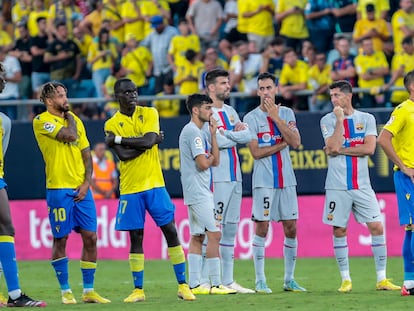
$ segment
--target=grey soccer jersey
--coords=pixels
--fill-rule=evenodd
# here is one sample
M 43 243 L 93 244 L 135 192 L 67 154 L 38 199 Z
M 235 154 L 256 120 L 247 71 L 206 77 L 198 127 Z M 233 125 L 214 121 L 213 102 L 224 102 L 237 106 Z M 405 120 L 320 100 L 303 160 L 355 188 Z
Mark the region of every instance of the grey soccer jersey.
M 345 190 L 371 188 L 368 166 L 368 156 L 361 157 L 344 155 L 328 156 L 328 169 L 325 186 L 325 189 Z M 377 136 L 376 122 L 374 116 L 368 113 L 355 110 L 353 114 L 345 117 L 343 124 L 344 132 L 343 147 L 351 147 L 363 144 L 366 136 L 372 135 Z M 320 126 L 324 139 L 329 138 L 333 133 L 335 128 L 336 120 L 336 115 L 332 112 L 324 116 L 320 121 Z
M 236 146 L 238 143 L 242 144 L 250 141 L 250 135 L 248 129 L 240 131 L 233 131 L 235 125 L 241 121 L 236 111 L 230 105 L 224 105 L 223 108 L 219 108 L 213 107 L 213 117 L 217 122 L 218 130 L 216 134 L 218 146 L 220 150 L 220 165 L 212 168 L 213 174 L 213 182 L 221 182 L 242 181 L 239 159 Z M 208 131 L 208 127 L 202 128 Z
M 197 167 L 195 159 L 199 154 L 206 154 L 209 152 L 210 148 L 209 138 L 206 132 L 203 131 L 198 128 L 195 123 L 191 122 L 185 125 L 180 134 L 179 139 L 180 163 L 181 181 L 183 190 L 184 202 L 187 205 L 199 203 L 208 200 L 212 200 L 213 196 L 212 191 L 212 179 L 211 168 L 205 170 L 201 170 Z
M 254 161 L 252 181 L 252 187 L 255 188 L 263 187 L 268 188 L 282 188 L 296 185 L 296 180 L 291 161 L 289 150 L 289 145 L 279 152 L 267 157 L 262 158 Z M 266 112 L 265 112 L 258 107 L 250 112 L 244 117 L 244 121 L 248 124 L 250 132 L 252 136 L 251 138 L 257 140 L 259 147 L 266 147 L 281 143 L 283 140 L 282 134 L 275 124 L 271 119 Z M 297 131 L 295 116 L 292 109 L 281 106 L 279 109 L 279 117 L 293 130 Z

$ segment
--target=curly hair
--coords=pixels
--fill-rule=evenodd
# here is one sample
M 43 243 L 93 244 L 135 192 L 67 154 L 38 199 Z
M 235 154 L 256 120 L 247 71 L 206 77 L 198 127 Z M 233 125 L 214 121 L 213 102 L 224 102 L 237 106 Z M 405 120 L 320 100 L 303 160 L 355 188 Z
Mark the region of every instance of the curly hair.
M 45 103 L 47 98 L 50 98 L 54 96 L 57 92 L 57 88 L 60 87 L 64 88 L 64 89 L 67 93 L 67 88 L 61 83 L 60 82 L 52 81 L 53 82 L 48 82 L 42 85 L 40 89 L 40 101 L 43 103 Z

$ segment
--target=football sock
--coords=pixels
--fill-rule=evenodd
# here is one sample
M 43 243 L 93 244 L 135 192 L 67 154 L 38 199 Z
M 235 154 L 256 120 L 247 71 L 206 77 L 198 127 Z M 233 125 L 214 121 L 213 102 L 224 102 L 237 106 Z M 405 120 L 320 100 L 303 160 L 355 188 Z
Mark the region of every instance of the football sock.
M 256 279 L 255 282 L 262 281 L 266 282 L 266 279 L 264 271 L 265 261 L 265 238 L 260 236 L 254 235 L 252 244 L 253 254 L 254 263 Z
M 131 269 L 134 285 L 134 287 L 137 288 L 141 289 L 143 288 L 144 268 L 144 254 L 133 253 L 129 253 L 129 259 L 130 271 Z
M 5 235 L 0 235 L 0 261 L 2 264 L 4 270 L 3 270 L 7 286 L 9 293 L 16 290 L 20 290 L 19 280 L 18 275 L 18 269 L 16 259 L 15 246 L 14 241 L 14 237 Z M 15 298 L 17 298 L 21 295 L 19 295 Z
M 404 237 L 402 252 L 404 264 L 404 285 L 408 288 L 413 288 L 414 286 L 414 258 L 413 253 L 411 248 L 412 240 L 412 231 L 410 230 L 406 230 L 405 233 L 405 239 Z
M 235 223 L 222 224 L 222 235 L 219 248 L 220 248 L 221 263 L 222 279 L 222 284 L 227 285 L 233 283 L 234 259 L 234 244 L 235 238 L 237 231 L 237 224 Z
M 284 257 L 284 265 L 285 271 L 284 280 L 285 284 L 291 280 L 294 279 L 294 274 L 296 261 L 297 253 L 297 238 L 289 238 L 285 237 L 284 240 L 284 245 L 283 249 Z
M 189 281 L 189 287 L 192 288 L 196 287 L 201 284 L 200 283 L 200 277 L 202 265 L 202 256 L 198 254 L 195 254 L 189 253 L 187 258 L 188 260 Z
M 94 277 L 97 265 L 98 264 L 94 262 L 80 261 L 80 266 L 82 274 L 83 280 L 83 285 L 84 293 L 91 291 L 94 287 Z
M 70 289 L 69 283 L 68 280 L 68 258 L 66 257 L 62 257 L 51 261 L 51 263 L 55 271 L 56 275 L 57 278 L 60 285 L 61 290 L 65 290 Z
M 180 284 L 186 283 L 186 268 L 185 257 L 183 249 L 181 245 L 180 245 L 173 247 L 169 247 L 167 251 L 171 262 L 173 264 L 173 268 L 176 276 L 177 282 Z
M 200 284 L 206 284 L 210 285 L 210 281 L 208 273 L 208 268 L 205 262 L 206 258 L 206 250 L 207 248 L 208 238 L 206 234 L 202 245 L 202 265 L 200 273 L 201 273 L 200 278 Z
M 345 237 L 335 237 L 334 235 L 333 240 L 335 257 L 339 268 L 342 279 L 343 280 L 351 280 L 350 277 L 349 269 L 348 248 L 346 235 Z
M 377 276 L 377 282 L 381 281 L 386 278 L 387 251 L 386 246 L 385 239 L 384 235 L 380 235 L 376 236 L 372 236 L 372 250 L 374 257 Z
M 205 264 L 206 263 L 209 273 L 209 277 L 211 281 L 211 285 L 213 286 L 217 286 L 221 284 L 221 280 L 220 265 L 221 267 L 220 259 L 219 257 L 216 257 L 212 258 L 206 258 Z

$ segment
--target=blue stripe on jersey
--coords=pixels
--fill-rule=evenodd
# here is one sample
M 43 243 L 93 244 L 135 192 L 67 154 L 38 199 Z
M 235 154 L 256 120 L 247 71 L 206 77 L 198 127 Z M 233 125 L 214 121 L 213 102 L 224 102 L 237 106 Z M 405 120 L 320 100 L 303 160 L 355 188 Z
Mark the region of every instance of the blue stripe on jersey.
M 271 156 L 272 162 L 273 180 L 274 186 L 272 187 L 276 188 L 279 188 L 279 178 L 278 159 L 275 153 Z
M 353 119 L 345 119 L 344 122 L 345 133 L 349 133 L 349 135 L 345 135 L 345 140 L 344 144 L 347 148 L 351 146 L 350 140 L 354 135 L 355 134 L 354 129 Z M 352 184 L 353 186 L 352 179 L 352 169 L 353 171 L 352 162 L 352 157 L 347 155 L 345 156 L 346 160 L 346 164 L 347 184 L 347 189 L 349 190 L 353 189 Z
M 227 149 L 228 156 L 229 160 L 229 166 L 230 180 L 232 181 L 236 181 L 236 170 L 237 168 L 235 167 L 236 161 L 238 161 L 237 157 L 237 153 L 235 147 L 233 147 Z M 232 130 L 235 128 L 234 127 L 231 123 L 225 111 L 220 111 L 218 113 L 221 119 L 224 124 L 224 128 L 228 130 Z

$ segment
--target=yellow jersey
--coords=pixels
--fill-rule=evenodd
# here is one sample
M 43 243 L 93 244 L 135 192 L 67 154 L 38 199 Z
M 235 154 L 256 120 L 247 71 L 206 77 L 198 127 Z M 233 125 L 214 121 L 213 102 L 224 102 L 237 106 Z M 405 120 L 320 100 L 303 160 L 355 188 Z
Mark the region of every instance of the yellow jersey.
M 200 50 L 200 41 L 198 35 L 190 34 L 186 36 L 179 35 L 172 38 L 169 47 L 168 53 L 173 56 L 174 62 L 177 67 L 181 65 L 185 59 L 185 52 L 190 49 L 191 49 L 198 53 Z
M 244 33 L 244 34 L 248 32 L 248 19 L 247 17 L 243 17 L 243 14 L 248 11 L 249 4 L 251 0 L 238 0 L 237 3 L 238 16 L 237 17 L 237 29 L 240 33 Z
M 101 13 L 102 17 L 102 20 L 109 20 L 111 24 L 122 21 L 122 17 L 120 13 L 122 9 L 121 5 L 117 4 L 115 7 L 107 3 L 104 7 Z M 119 28 L 110 30 L 110 36 L 115 38 L 121 44 L 125 42 L 125 35 L 124 30 L 125 26 L 124 25 L 120 27 Z
M 46 188 L 51 189 L 76 188 L 84 182 L 85 178 L 85 168 L 81 152 L 85 149 L 89 147 L 89 143 L 83 123 L 76 115 L 71 112 L 69 113 L 74 117 L 76 124 L 78 138 L 73 142 L 69 143 L 58 141 L 56 137 L 58 133 L 62 128 L 67 126 L 67 120 L 61 117 L 53 115 L 47 111 L 33 118 L 33 128 L 35 137 L 45 162 L 46 180 Z
M 390 32 L 387 25 L 386 21 L 382 19 L 376 19 L 372 21 L 366 19 L 362 19 L 355 22 L 354 26 L 353 39 L 358 38 L 368 33 L 372 29 L 376 29 L 377 32 L 385 36 L 390 37 Z M 383 43 L 382 39 L 378 37 L 372 37 L 373 47 L 375 51 L 383 51 Z
M 381 68 L 388 67 L 388 63 L 386 59 L 385 55 L 382 51 L 378 51 L 370 55 L 359 54 L 354 60 L 356 71 L 359 77 L 358 80 L 358 86 L 362 88 L 369 88 L 378 86 L 380 87 L 384 85 L 384 77 L 371 80 L 365 80 L 360 77 L 360 75 L 367 72 L 371 69 Z
M 247 18 L 247 24 L 248 22 L 247 31 L 249 33 L 254 34 L 262 36 L 270 36 L 274 35 L 273 16 L 275 15 L 266 10 L 265 10 L 257 14 L 256 14 L 249 18 Z M 261 6 L 270 6 L 274 14 L 275 6 L 273 0 L 257 0 L 253 1 L 247 1 L 246 6 L 247 6 L 246 11 L 251 12 L 255 11 Z
M 154 145 L 152 148 L 147 150 L 139 156 L 133 159 L 126 161 L 120 161 L 119 165 L 120 177 L 120 194 L 131 194 L 165 186 L 164 180 L 161 168 L 158 149 L 158 145 Z M 111 131 L 116 135 L 124 137 L 141 137 L 150 132 L 159 133 L 159 122 L 158 113 L 156 109 L 152 107 L 147 107 L 137 106 L 132 116 L 130 117 L 121 113 L 118 111 L 109 119 L 105 123 L 104 128 L 105 132 Z
M 358 0 L 357 3 L 357 10 L 361 15 L 361 19 L 365 19 L 367 17 L 366 10 L 366 5 L 369 4 L 373 4 L 375 8 L 375 18 L 380 18 L 382 12 L 385 11 L 390 11 L 389 0 Z
M 12 44 L 13 42 L 11 37 L 8 32 L 1 30 L 0 31 L 0 46 L 8 46 Z
M 137 41 L 141 41 L 145 38 L 144 27 L 144 20 L 139 20 L 132 23 L 124 23 L 124 37 L 121 42 L 126 42 L 126 36 L 131 33 L 135 35 Z M 122 18 L 136 18 L 138 15 L 137 9 L 140 10 L 142 17 L 142 6 L 141 1 L 132 0 L 126 2 L 122 4 L 121 13 Z M 132 3 L 132 1 L 136 2 L 136 4 Z
M 182 79 L 190 76 L 196 78 L 196 81 L 185 81 L 180 84 L 178 94 L 188 95 L 199 92 L 199 82 L 202 74 L 205 69 L 204 63 L 200 61 L 195 61 L 194 63 L 190 63 L 187 59 L 182 64 L 182 65 L 177 68 L 176 74 L 174 78 L 174 83 L 176 84 Z
M 88 34 L 84 34 L 83 39 L 81 42 L 78 38 L 73 38 L 73 40 L 77 45 L 80 51 L 82 57 L 87 57 L 89 52 L 89 49 L 93 41 L 93 37 Z
M 298 84 L 306 82 L 307 84 L 308 79 L 308 75 L 309 67 L 307 63 L 303 61 L 299 60 L 297 60 L 295 67 L 292 67 L 286 63 L 283 66 L 280 75 L 279 80 L 279 84 L 282 85 L 287 85 Z
M 146 47 L 142 46 L 138 46 L 137 48 L 129 52 L 121 58 L 121 65 L 128 70 L 132 70 L 132 72 L 127 74 L 127 78 L 131 79 L 137 87 L 141 87 L 141 86 L 145 85 L 146 79 L 146 71 L 149 65 L 152 60 L 152 55 L 150 51 Z
M 293 14 L 286 17 L 282 20 L 281 25 L 280 34 L 290 38 L 302 39 L 307 38 L 309 34 L 303 14 Z M 277 4 L 276 14 L 284 12 L 293 8 L 294 7 L 298 7 L 304 10 L 307 3 L 307 0 L 279 0 Z
M 404 52 L 400 54 L 395 54 L 393 58 L 391 67 L 392 71 L 395 71 L 404 66 L 404 72 L 405 74 L 413 70 L 414 70 L 414 55 L 410 55 Z M 409 98 L 409 93 L 405 90 L 400 91 L 393 91 L 391 97 L 391 103 L 400 103 Z M 399 87 L 404 87 L 403 77 L 400 77 L 395 81 L 394 86 Z
M 105 50 L 110 51 L 111 54 L 106 56 L 104 60 L 104 58 L 100 58 L 92 64 L 92 71 L 93 71 L 101 69 L 112 68 L 113 65 L 118 56 L 118 53 L 115 44 L 111 42 L 108 43 L 108 44 L 102 47 Z M 88 55 L 87 57 L 87 61 L 89 62 L 99 54 L 103 51 L 99 49 L 99 43 L 97 42 L 92 42 L 92 43 L 89 47 Z
M 392 144 L 397 154 L 404 164 L 406 166 L 409 168 L 414 168 L 414 141 L 412 138 L 414 131 L 414 101 L 408 99 L 396 107 L 392 113 L 390 118 L 384 128 L 393 134 Z M 397 166 L 394 166 L 394 170 L 396 170 Z
M 99 32 L 101 28 L 102 22 L 102 13 L 95 10 L 94 10 L 84 17 L 84 20 L 86 20 L 90 22 L 91 24 L 92 32 L 94 36 L 98 36 Z
M 394 52 L 397 53 L 403 52 L 402 43 L 403 40 L 405 36 L 404 32 L 401 29 L 402 26 L 405 26 L 411 30 L 413 30 L 414 28 L 414 12 L 412 13 L 408 13 L 401 9 L 395 12 L 392 17 L 391 22 L 392 29 L 393 35 L 394 48 Z

